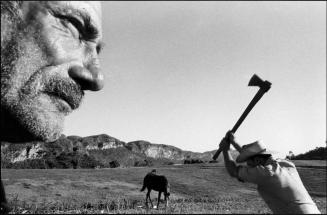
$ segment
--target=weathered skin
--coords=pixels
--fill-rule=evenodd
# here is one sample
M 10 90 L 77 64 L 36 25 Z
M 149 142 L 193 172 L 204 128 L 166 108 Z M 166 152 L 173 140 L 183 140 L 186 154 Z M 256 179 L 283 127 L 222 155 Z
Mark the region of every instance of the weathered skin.
M 101 46 L 102 31 L 101 24 L 101 6 L 99 2 L 85 1 L 87 2 L 75 1 L 68 2 L 55 1 L 47 2 L 41 1 L 35 2 L 23 1 L 19 15 L 19 22 L 10 23 L 1 15 L 1 141 L 22 142 L 33 140 L 54 141 L 60 136 L 63 129 L 64 117 L 80 106 L 85 90 L 97 91 L 103 89 L 103 75 L 100 71 L 100 66 L 98 56 Z

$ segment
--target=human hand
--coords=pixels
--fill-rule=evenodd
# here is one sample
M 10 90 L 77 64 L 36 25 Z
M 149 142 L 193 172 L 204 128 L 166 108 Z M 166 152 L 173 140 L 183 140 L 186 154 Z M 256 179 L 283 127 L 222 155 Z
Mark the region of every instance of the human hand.
M 228 131 L 226 134 L 225 138 L 227 139 L 229 143 L 233 145 L 235 149 L 239 152 L 241 152 L 242 148 L 241 145 L 240 145 L 235 141 L 235 137 L 233 132 L 232 131 Z
M 227 140 L 228 141 L 231 143 L 235 143 L 235 139 L 234 134 L 230 129 L 226 134 L 225 137 Z
M 221 141 L 219 145 L 220 148 L 224 151 L 228 151 L 230 148 L 230 143 L 226 137 L 224 137 Z

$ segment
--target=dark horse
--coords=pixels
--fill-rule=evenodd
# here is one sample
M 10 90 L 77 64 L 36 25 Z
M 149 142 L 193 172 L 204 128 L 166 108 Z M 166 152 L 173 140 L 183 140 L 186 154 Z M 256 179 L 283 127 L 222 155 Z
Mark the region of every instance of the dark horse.
M 144 177 L 143 184 L 141 191 L 144 191 L 146 187 L 148 190 L 146 196 L 146 206 L 148 206 L 148 200 L 149 198 L 152 207 L 153 209 L 152 199 L 151 201 L 150 194 L 151 190 L 154 190 L 159 192 L 158 194 L 158 198 L 157 209 L 159 208 L 159 204 L 162 191 L 163 192 L 165 197 L 164 198 L 167 208 L 170 194 L 170 185 L 166 177 L 162 175 L 157 175 L 155 174 L 155 170 L 153 170 L 153 171 L 149 173 Z

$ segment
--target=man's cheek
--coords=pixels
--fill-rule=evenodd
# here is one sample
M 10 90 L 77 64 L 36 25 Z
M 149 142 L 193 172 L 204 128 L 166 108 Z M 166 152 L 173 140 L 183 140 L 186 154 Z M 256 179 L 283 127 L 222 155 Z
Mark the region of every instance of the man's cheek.
M 50 65 L 58 65 L 72 61 L 77 59 L 81 57 L 78 51 L 81 49 L 81 45 L 80 41 L 72 36 L 70 31 L 62 26 L 56 18 L 51 18 L 49 24 L 43 29 L 42 36 L 42 43 L 41 45 L 49 60 Z

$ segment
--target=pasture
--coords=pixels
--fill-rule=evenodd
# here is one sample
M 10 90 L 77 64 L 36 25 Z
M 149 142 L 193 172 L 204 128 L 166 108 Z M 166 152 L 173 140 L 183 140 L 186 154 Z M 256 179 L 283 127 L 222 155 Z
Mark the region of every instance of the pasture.
M 255 185 L 239 182 L 228 175 L 223 164 L 200 164 L 156 167 L 157 173 L 165 175 L 171 184 L 170 206 L 166 209 L 162 203 L 158 209 L 145 209 L 145 197 L 146 191 L 140 192 L 144 176 L 154 168 L 152 167 L 140 167 L 105 169 L 6 169 L 1 169 L 1 177 L 5 186 L 8 199 L 13 208 L 12 213 L 90 213 L 130 213 L 134 214 L 159 213 L 181 214 L 188 213 L 218 213 L 222 214 L 239 213 L 271 213 L 257 192 Z M 315 202 L 322 213 L 326 213 L 326 168 L 326 161 L 305 162 L 301 161 L 297 167 L 304 184 Z M 151 197 L 153 201 L 157 201 L 157 192 L 151 191 Z

